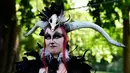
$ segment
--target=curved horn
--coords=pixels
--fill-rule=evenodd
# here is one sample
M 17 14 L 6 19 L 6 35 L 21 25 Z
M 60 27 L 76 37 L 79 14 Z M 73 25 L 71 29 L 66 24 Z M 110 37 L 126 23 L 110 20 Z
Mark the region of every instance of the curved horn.
M 59 16 L 57 21 L 58 21 L 57 25 L 62 25 L 67 23 L 70 19 L 70 14 L 69 17 L 67 20 L 63 17 L 65 16 Z
M 67 30 L 67 32 L 69 32 L 77 29 L 84 28 L 91 28 L 97 31 L 103 35 L 103 38 L 104 36 L 106 40 L 110 43 L 116 46 L 123 47 L 124 47 L 126 46 L 122 44 L 118 42 L 117 42 L 110 37 L 101 27 L 93 23 L 89 22 L 84 22 L 79 21 L 75 22 L 71 22 L 66 24 L 65 26 Z
M 62 23 L 64 23 L 68 22 L 70 19 L 71 18 L 69 14 L 69 18 Z
M 37 22 L 36 23 L 31 30 L 27 33 L 24 35 L 26 36 L 30 35 L 32 33 L 39 27 L 43 29 L 45 28 L 48 23 L 48 22 L 39 21 Z

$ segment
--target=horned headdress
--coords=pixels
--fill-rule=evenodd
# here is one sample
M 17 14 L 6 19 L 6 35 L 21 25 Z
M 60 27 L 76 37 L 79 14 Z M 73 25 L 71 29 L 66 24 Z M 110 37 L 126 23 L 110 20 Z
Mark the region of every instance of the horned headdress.
M 52 31 L 54 31 L 56 27 L 61 25 L 65 26 L 65 28 L 67 32 L 72 32 L 70 31 L 76 30 L 82 28 L 91 28 L 97 31 L 101 34 L 102 34 L 105 39 L 110 43 L 116 46 L 122 47 L 126 47 L 124 45 L 112 39 L 101 27 L 94 23 L 90 22 L 77 21 L 71 22 L 66 22 L 70 19 L 67 20 L 65 19 L 64 14 L 64 8 L 63 4 L 61 5 L 56 5 L 55 3 L 51 3 L 53 4 L 48 8 L 46 6 L 44 10 L 40 12 L 39 16 L 41 19 L 40 21 L 36 22 L 36 24 L 34 26 L 25 36 L 27 36 L 34 32 L 38 26 L 39 27 L 44 31 L 45 28 L 47 28 L 45 27 L 49 25 L 50 26 Z

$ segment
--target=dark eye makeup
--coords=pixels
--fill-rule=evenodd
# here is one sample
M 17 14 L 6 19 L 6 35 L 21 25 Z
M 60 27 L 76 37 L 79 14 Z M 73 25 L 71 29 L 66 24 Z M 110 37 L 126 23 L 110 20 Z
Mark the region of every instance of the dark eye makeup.
M 55 32 L 55 34 L 53 36 L 54 39 L 58 39 L 64 36 L 62 35 L 64 34 L 58 33 L 60 32 Z
M 44 38 L 49 40 L 50 38 L 51 40 L 51 35 L 48 33 L 47 32 L 44 36 Z
M 52 36 L 48 33 L 47 33 L 44 35 L 45 39 L 49 39 L 48 40 L 52 38 L 53 38 L 54 39 L 58 39 L 64 36 L 62 35 L 64 34 L 58 33 L 60 32 L 55 32 L 53 36 L 54 37 L 50 37 Z

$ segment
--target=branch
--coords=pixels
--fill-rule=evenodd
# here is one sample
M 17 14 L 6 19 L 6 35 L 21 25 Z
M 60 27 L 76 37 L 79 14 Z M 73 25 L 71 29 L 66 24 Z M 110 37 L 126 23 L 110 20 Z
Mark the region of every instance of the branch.
M 71 8 L 64 10 L 66 11 L 71 10 L 84 8 L 90 6 L 96 6 L 101 4 L 105 4 L 114 2 L 118 2 L 120 0 L 112 0 L 114 1 L 109 1 L 105 2 L 97 3 L 91 5 L 83 6 L 75 8 Z

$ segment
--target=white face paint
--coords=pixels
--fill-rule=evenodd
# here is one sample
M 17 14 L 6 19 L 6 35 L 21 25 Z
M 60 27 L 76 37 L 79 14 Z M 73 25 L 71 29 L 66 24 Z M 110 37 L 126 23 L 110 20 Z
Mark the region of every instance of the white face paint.
M 58 18 L 56 14 L 54 14 L 50 17 L 49 22 L 51 26 L 51 30 L 54 31 L 54 27 L 55 28 L 57 24 L 57 20 Z
M 54 31 L 50 31 L 52 30 L 49 28 L 47 28 L 45 32 L 44 38 L 45 36 L 45 41 L 46 47 L 50 53 L 54 56 L 58 56 L 59 53 L 62 52 L 63 44 L 64 40 L 63 33 L 61 29 L 62 28 L 58 28 Z

